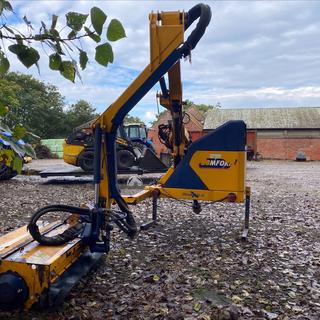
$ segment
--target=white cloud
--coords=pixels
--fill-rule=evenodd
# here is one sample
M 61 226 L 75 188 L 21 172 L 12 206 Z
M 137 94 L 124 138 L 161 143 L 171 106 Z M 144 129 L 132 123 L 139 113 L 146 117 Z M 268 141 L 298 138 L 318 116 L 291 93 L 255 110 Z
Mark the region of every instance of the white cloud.
M 215 2 L 208 1 L 213 11 L 212 21 L 205 35 L 192 54 L 192 65 L 182 62 L 182 74 L 184 85 L 184 99 L 189 99 L 197 103 L 215 104 L 218 102 L 227 107 L 304 106 L 319 106 L 320 90 L 320 61 L 318 57 L 320 51 L 319 22 L 320 2 L 294 1 L 237 1 Z M 100 112 L 120 95 L 134 78 L 149 62 L 149 41 L 148 14 L 153 10 L 187 10 L 198 1 L 64 1 L 49 0 L 51 1 L 14 1 L 13 5 L 17 8 L 16 12 L 21 16 L 25 15 L 34 22 L 44 20 L 49 26 L 52 13 L 58 14 L 61 21 L 66 12 L 71 11 L 88 12 L 92 6 L 99 6 L 109 14 L 108 19 L 117 18 L 125 25 L 127 38 L 113 44 L 115 55 L 115 62 L 113 67 L 103 68 L 92 61 L 86 71 L 82 73 L 83 83 L 78 82 L 74 85 L 48 69 L 46 57 L 41 62 L 41 78 L 35 68 L 27 71 L 13 58 L 13 70 L 30 73 L 46 82 L 56 84 L 69 104 L 79 99 L 89 100 Z M 138 115 L 148 121 L 156 114 L 156 88 L 151 91 L 131 113 Z M 95 51 L 91 45 L 89 52 L 92 57 Z M 91 41 L 87 40 L 83 43 L 90 46 Z
M 291 89 L 276 87 L 266 87 L 268 88 L 250 89 L 225 89 L 217 90 L 193 91 L 193 97 L 204 103 L 217 105 L 218 101 L 224 108 L 242 108 L 265 107 L 293 107 L 300 106 L 304 107 L 309 106 L 319 106 L 320 96 L 320 87 L 302 87 Z
M 156 113 L 151 111 L 147 111 L 145 115 L 145 119 L 151 121 L 149 120 L 153 120 L 155 117 Z

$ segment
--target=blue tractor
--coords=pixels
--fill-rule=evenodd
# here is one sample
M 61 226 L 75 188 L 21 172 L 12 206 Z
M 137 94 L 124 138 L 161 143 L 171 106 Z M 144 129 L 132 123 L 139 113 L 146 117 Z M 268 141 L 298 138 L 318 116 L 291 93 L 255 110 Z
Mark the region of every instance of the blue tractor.
M 132 145 L 136 153 L 142 154 L 145 149 L 149 149 L 155 153 L 155 151 L 152 140 L 148 139 L 147 136 L 147 129 L 145 124 L 143 123 L 128 123 L 123 125 L 127 136 L 131 142 Z

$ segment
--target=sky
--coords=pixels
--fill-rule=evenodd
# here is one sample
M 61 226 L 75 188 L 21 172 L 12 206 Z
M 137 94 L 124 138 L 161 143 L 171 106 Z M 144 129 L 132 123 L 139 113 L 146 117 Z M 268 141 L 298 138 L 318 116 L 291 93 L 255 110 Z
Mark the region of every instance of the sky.
M 197 104 L 219 104 L 224 108 L 302 107 L 313 107 L 320 106 L 320 1 L 205 1 L 212 9 L 212 20 L 205 34 L 192 53 L 192 62 L 182 61 L 183 97 Z M 42 81 L 56 85 L 65 99 L 67 106 L 81 99 L 88 100 L 100 113 L 114 101 L 149 63 L 149 27 L 148 14 L 152 11 L 187 11 L 199 1 L 86 1 L 52 0 L 48 1 L 36 0 L 23 1 L 11 0 L 15 12 L 14 16 L 8 16 L 8 21 L 20 30 L 25 27 L 20 17 L 26 16 L 36 27 L 41 20 L 50 25 L 52 14 L 57 14 L 62 23 L 67 12 L 74 11 L 87 14 L 92 6 L 98 6 L 108 15 L 107 22 L 114 18 L 119 19 L 125 28 L 127 37 L 112 44 L 115 57 L 114 63 L 106 68 L 94 62 L 94 48 L 91 41 L 85 40 L 83 45 L 87 50 L 91 59 L 87 69 L 82 72 L 82 83 L 78 80 L 73 84 L 48 68 L 48 59 L 43 51 L 40 63 L 40 75 L 35 67 L 26 70 L 12 55 L 11 60 L 12 70 L 31 74 Z M 159 89 L 156 85 L 129 114 L 137 116 L 148 122 L 153 120 L 157 112 L 156 93 Z

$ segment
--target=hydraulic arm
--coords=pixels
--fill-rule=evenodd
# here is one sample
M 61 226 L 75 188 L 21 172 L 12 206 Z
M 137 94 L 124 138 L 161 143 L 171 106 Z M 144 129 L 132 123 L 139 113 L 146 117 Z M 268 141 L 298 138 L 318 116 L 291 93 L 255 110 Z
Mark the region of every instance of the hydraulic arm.
M 199 4 L 187 12 L 159 12 L 150 14 L 150 63 L 113 104 L 108 107 L 96 120 L 93 125 L 94 135 L 94 175 L 95 195 L 94 204 L 81 207 L 58 205 L 50 206 L 40 209 L 33 215 L 28 228 L 24 227 L 0 238 L 0 309 L 29 308 L 36 302 L 45 302 L 52 305 L 64 296 L 66 290 L 71 288 L 75 278 L 83 276 L 102 255 L 110 250 L 110 234 L 115 226 L 130 236 L 136 235 L 138 227 L 130 206 L 151 197 L 153 205 L 152 221 L 139 227 L 145 229 L 157 222 L 157 200 L 161 197 L 177 199 L 191 200 L 193 211 L 197 213 L 201 211 L 200 201 L 245 202 L 246 214 L 244 237 L 248 231 L 250 199 L 250 190 L 245 184 L 245 147 L 246 125 L 241 121 L 230 121 L 209 134 L 190 144 L 187 143 L 183 121 L 183 107 L 180 62 L 182 58 L 189 57 L 206 30 L 211 18 L 210 6 Z M 121 195 L 117 180 L 116 147 L 117 130 L 128 113 L 158 81 L 161 87 L 160 104 L 169 110 L 172 118 L 171 140 L 173 160 L 173 165 L 163 176 L 156 185 L 148 186 L 136 195 L 128 196 Z M 64 217 L 51 223 L 39 223 L 44 216 Z M 184 32 L 197 20 L 196 27 L 184 42 Z M 71 274 L 73 281 L 67 280 Z
M 112 200 L 116 201 L 121 210 L 127 214 L 126 220 L 129 233 L 137 232 L 135 222 L 131 213 L 119 190 L 116 177 L 115 144 L 116 132 L 123 119 L 130 111 L 159 80 L 161 85 L 165 88 L 164 75 L 168 73 L 170 88 L 163 93 L 167 106 L 172 113 L 174 121 L 174 161 L 176 166 L 180 160 L 185 146 L 181 146 L 182 94 L 182 89 L 180 73 L 180 59 L 189 56 L 203 35 L 211 19 L 211 11 L 209 5 L 199 4 L 191 9 L 188 13 L 180 12 L 169 12 L 153 13 L 149 14 L 150 26 L 150 63 L 124 92 L 95 122 L 96 142 L 96 162 L 95 173 L 96 195 L 96 206 L 110 208 Z M 184 33 L 194 21 L 199 18 L 198 24 L 184 43 Z

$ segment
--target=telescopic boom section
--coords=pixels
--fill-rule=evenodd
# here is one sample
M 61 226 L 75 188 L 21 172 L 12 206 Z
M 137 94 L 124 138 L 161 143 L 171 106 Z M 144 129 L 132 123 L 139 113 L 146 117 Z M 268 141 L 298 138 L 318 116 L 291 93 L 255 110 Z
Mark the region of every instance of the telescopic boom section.
M 122 210 L 129 213 L 128 207 L 122 198 L 117 183 L 116 175 L 115 142 L 117 129 L 129 112 L 158 81 L 169 71 L 169 80 L 176 83 L 180 81 L 180 59 L 189 55 L 191 50 L 194 49 L 200 39 L 203 35 L 211 19 L 211 11 L 209 5 L 198 4 L 186 13 L 178 11 L 176 12 L 168 12 L 152 13 L 149 15 L 150 25 L 150 63 L 113 104 L 110 105 L 98 118 L 93 125 L 93 128 L 97 128 L 102 135 L 101 144 L 95 146 L 95 156 L 100 158 L 100 161 L 94 161 L 101 164 L 99 168 L 96 164 L 95 171 L 95 177 L 96 189 L 99 194 L 95 198 L 99 200 L 96 206 L 109 208 L 113 198 Z M 179 99 L 170 99 L 170 107 L 174 112 L 179 113 L 181 108 L 182 96 L 182 90 L 180 87 L 176 92 Z M 177 137 L 174 137 L 175 145 L 174 153 L 178 155 L 182 152 L 179 143 L 179 136 L 181 136 L 181 128 L 177 127 L 173 134 Z M 184 43 L 184 32 L 196 19 L 199 19 L 195 29 L 191 33 Z M 174 73 L 179 73 L 178 80 L 174 78 Z M 169 89 L 173 91 L 173 86 L 169 85 Z M 173 71 L 170 74 L 171 67 Z

